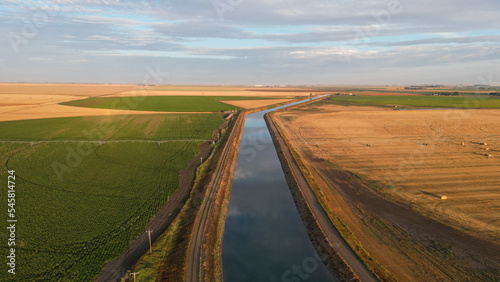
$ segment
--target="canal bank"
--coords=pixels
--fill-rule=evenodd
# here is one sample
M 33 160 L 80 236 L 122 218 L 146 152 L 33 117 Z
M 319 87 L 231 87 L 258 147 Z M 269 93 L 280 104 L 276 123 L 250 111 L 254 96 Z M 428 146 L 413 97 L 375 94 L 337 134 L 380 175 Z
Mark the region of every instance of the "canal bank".
M 275 148 L 264 118 L 265 114 L 271 111 L 297 104 L 293 103 L 289 105 L 247 115 L 243 131 L 226 217 L 222 246 L 223 277 L 225 281 L 332 281 L 340 280 L 336 273 L 332 276 L 315 249 L 299 214 L 296 205 L 289 188 Z
M 271 134 L 272 139 L 277 151 L 285 176 L 299 213 L 306 228 L 310 239 L 325 265 L 332 275 L 343 281 L 357 281 L 359 278 L 334 247 L 322 227 L 321 220 L 325 222 L 329 220 L 308 184 L 285 141 L 271 118 L 269 114 L 265 114 L 265 120 Z M 334 241 L 335 247 L 339 248 L 339 241 Z M 337 232 L 339 240 L 341 236 Z

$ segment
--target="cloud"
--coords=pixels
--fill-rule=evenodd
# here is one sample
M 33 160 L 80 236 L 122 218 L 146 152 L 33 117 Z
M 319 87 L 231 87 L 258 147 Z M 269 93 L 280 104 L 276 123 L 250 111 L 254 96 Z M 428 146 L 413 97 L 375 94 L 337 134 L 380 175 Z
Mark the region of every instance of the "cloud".
M 455 37 L 435 37 L 417 40 L 404 41 L 394 42 L 377 42 L 369 43 L 366 45 L 379 46 L 408 46 L 412 45 L 435 44 L 442 44 L 457 43 L 461 44 L 482 43 L 496 43 L 500 42 L 500 35 L 492 35 L 490 36 L 477 36 Z
M 499 1 L 481 0 L 472 2 L 465 0 L 418 1 L 400 0 L 316 0 L 306 1 L 292 0 L 218 1 L 192 0 L 179 1 L 169 0 L 136 1 L 128 0 L 61 0 L 57 1 L 7 0 L 0 3 L 0 28 L 1 75 L 3 81 L 29 80 L 33 81 L 132 82 L 140 80 L 142 68 L 149 64 L 163 64 L 173 70 L 172 83 L 317 83 L 334 84 L 360 80 L 359 73 L 365 73 L 360 83 L 371 80 L 383 83 L 424 79 L 431 73 L 452 83 L 460 83 L 469 72 L 469 80 L 474 80 L 481 71 L 500 75 L 495 67 L 500 59 L 498 47 L 500 19 L 497 14 L 500 7 Z M 16 53 L 12 39 L 12 33 L 19 39 Z M 383 76 L 382 70 L 390 70 L 391 75 Z M 443 66 L 450 74 L 443 76 Z M 420 75 L 414 70 L 426 69 Z M 411 75 L 411 79 L 405 79 L 404 74 Z M 217 10 L 216 3 L 223 4 Z

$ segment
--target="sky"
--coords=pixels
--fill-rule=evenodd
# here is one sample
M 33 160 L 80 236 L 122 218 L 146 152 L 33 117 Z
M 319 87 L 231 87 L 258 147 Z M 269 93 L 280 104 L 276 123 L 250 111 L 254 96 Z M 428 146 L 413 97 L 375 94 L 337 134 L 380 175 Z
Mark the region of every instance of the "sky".
M 4 0 L 0 2 L 0 82 L 42 82 L 127 83 L 172 84 L 245 84 L 330 85 L 481 84 L 500 85 L 500 1 L 494 0 L 241 0 L 56 0 L 52 1 Z

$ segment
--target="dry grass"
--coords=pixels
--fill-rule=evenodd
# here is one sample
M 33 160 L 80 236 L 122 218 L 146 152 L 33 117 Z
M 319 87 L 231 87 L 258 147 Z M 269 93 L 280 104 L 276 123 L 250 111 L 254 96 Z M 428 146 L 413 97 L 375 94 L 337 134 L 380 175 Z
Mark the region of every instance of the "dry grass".
M 486 157 L 483 143 L 487 143 L 489 148 L 488 154 L 493 156 L 500 153 L 500 110 L 463 110 L 403 111 L 349 111 L 340 112 L 318 113 L 287 113 L 282 116 L 295 116 L 287 119 L 300 137 L 305 140 L 312 153 L 319 158 L 331 160 L 343 168 L 395 186 L 395 190 L 392 194 L 417 205 L 430 214 L 438 216 L 453 224 L 498 242 L 500 233 L 500 158 Z M 439 196 L 447 196 L 447 200 L 441 200 Z
M 5 83 L 0 83 L 0 95 L 7 94 L 19 94 L 42 95 L 66 95 L 90 97 L 119 92 L 135 89 L 136 85 L 113 85 L 91 84 L 33 84 L 29 83 L 25 84 Z
M 352 233 L 370 255 L 400 281 L 455 280 L 459 278 L 486 281 L 498 276 L 498 272 L 489 272 L 476 267 L 479 260 L 467 260 L 453 247 L 441 242 L 427 241 L 392 222 L 371 212 L 378 209 L 379 202 L 363 203 L 376 207 L 372 209 L 357 201 L 360 191 L 356 183 L 364 183 L 399 201 L 427 215 L 456 226 L 470 233 L 497 243 L 499 238 L 500 176 L 500 161 L 484 155 L 499 152 L 500 110 L 396 111 L 364 107 L 327 105 L 310 112 L 303 108 L 298 111 L 289 110 L 275 114 L 277 120 L 311 172 L 319 187 L 318 198 L 325 200 L 328 212 L 338 216 L 340 223 L 336 224 L 340 231 L 345 224 L 351 232 L 341 232 L 345 238 Z M 395 178 L 388 183 L 388 175 L 400 176 Z M 411 163 L 411 170 L 406 164 Z

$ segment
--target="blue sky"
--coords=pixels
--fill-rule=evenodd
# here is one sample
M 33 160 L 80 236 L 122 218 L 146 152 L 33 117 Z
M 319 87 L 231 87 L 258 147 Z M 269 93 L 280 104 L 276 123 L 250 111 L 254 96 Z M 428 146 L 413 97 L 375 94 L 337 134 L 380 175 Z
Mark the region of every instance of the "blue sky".
M 159 0 L 147 1 L 117 0 L 61 0 L 57 1 L 5 0 L 0 3 L 0 37 L 0 82 L 80 82 L 139 83 L 147 74 L 147 69 L 158 67 L 170 76 L 160 83 L 176 84 L 414 84 L 427 83 L 448 84 L 500 84 L 500 16 L 500 2 L 495 0 L 442 0 L 438 1 L 422 0 L 312 0 L 308 1 L 290 0 Z

